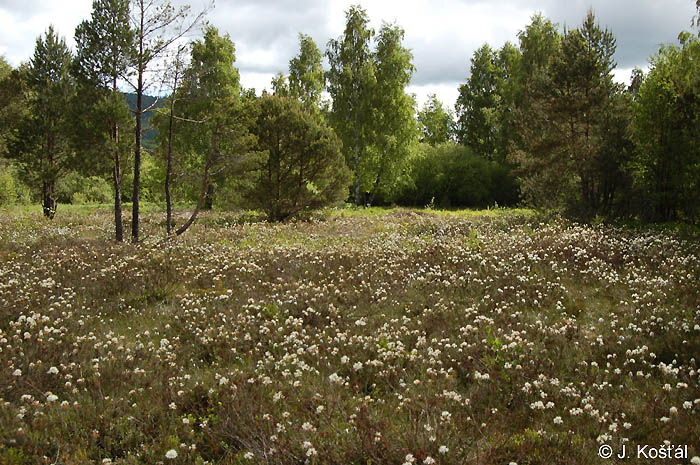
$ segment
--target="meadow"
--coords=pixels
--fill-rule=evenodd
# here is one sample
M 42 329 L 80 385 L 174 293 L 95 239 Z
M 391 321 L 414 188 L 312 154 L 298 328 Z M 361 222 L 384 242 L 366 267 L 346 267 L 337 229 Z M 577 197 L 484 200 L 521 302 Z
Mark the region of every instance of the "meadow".
M 164 214 L 153 210 L 143 217 L 143 242 L 137 245 L 112 242 L 112 214 L 107 210 L 60 210 L 54 221 L 44 220 L 38 211 L 3 211 L 0 217 L 0 464 L 426 464 L 589 464 L 616 463 L 599 457 L 600 446 L 609 445 L 616 454 L 626 445 L 630 463 L 659 463 L 652 457 L 636 457 L 637 445 L 677 453 L 687 446 L 687 456 L 663 463 L 700 463 L 700 296 L 700 243 L 671 232 L 585 225 L 523 211 L 437 212 L 426 210 L 330 210 L 304 221 L 276 224 L 255 221 L 254 215 L 208 212 L 179 239 L 164 241 Z

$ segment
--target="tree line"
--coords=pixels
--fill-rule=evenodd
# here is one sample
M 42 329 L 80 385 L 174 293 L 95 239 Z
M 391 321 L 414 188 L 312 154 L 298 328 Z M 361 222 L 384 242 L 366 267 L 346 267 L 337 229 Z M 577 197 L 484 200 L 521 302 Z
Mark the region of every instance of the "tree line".
M 697 109 L 700 86 L 700 45 L 697 35 L 681 32 L 677 45 L 664 45 L 651 59 L 649 73 L 635 69 L 629 87 L 613 82 L 615 37 L 589 12 L 579 27 L 560 31 L 557 25 L 539 14 L 518 35 L 518 45 L 508 42 L 496 51 L 486 43 L 474 53 L 467 79 L 461 86 L 454 111 L 446 109 L 433 94 L 418 112 L 414 96 L 406 92 L 415 69 L 400 25 L 385 23 L 375 32 L 364 9 L 353 5 L 346 13 L 346 26 L 341 36 L 328 42 L 325 53 L 330 69 L 321 67 L 324 55 L 310 36 L 299 34 L 299 52 L 289 63 L 288 75 L 279 73 L 261 96 L 240 85 L 233 40 L 203 21 L 207 11 L 193 13 L 187 6 L 175 10 L 167 0 L 94 0 L 91 17 L 75 29 L 76 50 L 70 50 L 51 26 L 37 41 L 32 59 L 14 70 L 0 59 L 0 203 L 18 194 L 39 199 L 45 216 L 53 219 L 61 193 L 75 186 L 74 201 L 87 200 L 92 191 L 110 195 L 114 204 L 115 239 L 123 240 L 122 201 L 132 202 L 131 237 L 138 242 L 140 197 L 164 201 L 168 234 L 181 234 L 195 221 L 199 211 L 218 203 L 265 210 L 270 220 L 284 220 L 314 208 L 346 200 L 358 205 L 387 204 L 454 207 L 522 204 L 559 211 L 578 218 L 638 218 L 648 221 L 697 221 L 700 214 L 700 156 Z M 197 205 L 189 218 L 177 228 L 172 221 L 173 198 Z M 154 143 L 144 146 L 144 115 L 153 113 Z M 203 28 L 202 38 L 187 43 L 184 37 L 196 28 Z M 128 88 L 135 103 L 129 107 L 124 93 Z

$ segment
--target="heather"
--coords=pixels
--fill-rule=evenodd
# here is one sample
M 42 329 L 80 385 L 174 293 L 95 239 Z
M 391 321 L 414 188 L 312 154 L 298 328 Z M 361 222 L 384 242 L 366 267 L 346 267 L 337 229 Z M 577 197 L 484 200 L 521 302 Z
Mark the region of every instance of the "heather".
M 0 228 L 0 462 L 12 464 L 54 463 L 369 464 L 469 464 L 606 463 L 597 456 L 599 446 L 688 444 L 690 458 L 699 454 L 700 372 L 700 250 L 697 241 L 669 232 L 577 224 L 557 217 L 544 218 L 525 211 L 441 212 L 426 210 L 326 210 L 304 221 L 270 224 L 251 214 L 204 212 L 185 235 L 164 241 L 165 222 L 160 212 L 142 215 L 143 241 L 137 245 L 113 242 L 113 212 L 74 210 L 45 221 L 39 212 L 3 211 Z M 176 226 L 188 217 L 182 212 L 174 217 Z

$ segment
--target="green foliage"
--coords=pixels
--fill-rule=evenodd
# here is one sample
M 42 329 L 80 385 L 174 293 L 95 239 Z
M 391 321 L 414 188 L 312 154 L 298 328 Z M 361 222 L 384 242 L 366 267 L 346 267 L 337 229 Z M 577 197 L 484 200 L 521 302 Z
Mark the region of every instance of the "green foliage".
M 342 37 L 329 40 L 326 54 L 331 65 L 326 77 L 328 91 L 332 98 L 331 124 L 342 141 L 347 164 L 354 169 L 354 200 L 357 205 L 361 205 L 360 190 L 363 179 L 360 167 L 360 160 L 366 156 L 366 149 L 369 144 L 372 127 L 371 119 L 373 90 L 376 80 L 374 75 L 375 71 L 370 49 L 370 42 L 375 31 L 369 27 L 369 19 L 365 10 L 358 6 L 352 6 L 346 13 L 346 27 Z
M 76 53 L 74 65 L 76 75 L 98 88 L 116 90 L 117 79 L 124 75 L 134 52 L 133 48 L 135 35 L 129 24 L 129 0 L 94 0 L 92 4 L 92 12 L 91 19 L 81 22 L 75 29 Z
M 403 167 L 411 146 L 417 141 L 418 133 L 417 123 L 415 119 L 415 102 L 413 96 L 407 94 L 406 90 L 415 69 L 412 63 L 413 56 L 409 50 L 402 45 L 404 31 L 398 25 L 383 23 L 377 36 L 374 56 L 376 84 L 373 94 L 373 121 L 372 148 L 360 165 L 363 181 L 360 188 L 368 194 L 364 202 L 367 206 L 372 204 L 378 192 L 392 191 L 396 180 Z
M 21 182 L 18 175 L 18 171 L 14 165 L 10 163 L 5 163 L 0 160 L 0 206 L 7 206 L 17 204 L 28 204 L 31 200 L 31 192 L 29 188 Z
M 371 204 L 379 192 L 392 190 L 392 184 L 399 174 L 413 142 L 417 137 L 417 125 L 414 117 L 415 103 L 405 90 L 414 71 L 411 52 L 402 45 L 404 31 L 397 25 L 383 24 L 376 39 L 375 52 L 370 51 L 370 42 L 376 31 L 368 27 L 369 21 L 365 10 L 358 6 L 352 6 L 346 13 L 346 29 L 339 39 L 329 41 L 327 53 L 331 68 L 327 75 L 328 90 L 334 100 L 329 120 L 342 141 L 347 164 L 353 168 L 355 177 L 353 199 L 356 205 Z
M 453 125 L 454 127 L 453 115 L 451 111 L 445 111 L 443 105 L 437 98 L 435 94 L 430 94 L 427 101 L 423 107 L 418 113 L 417 118 L 420 134 L 420 142 L 427 143 L 434 146 L 448 142 L 452 139 Z
M 489 160 L 504 161 L 516 137 L 512 122 L 514 108 L 519 97 L 521 73 L 521 52 L 510 43 L 506 43 L 499 51 L 494 51 L 486 44 L 476 51 L 471 61 L 470 76 L 465 84 L 460 85 L 456 106 L 457 116 L 456 135 L 459 142 L 472 148 L 475 153 Z
M 74 153 L 71 144 L 71 135 L 72 127 L 69 119 L 70 107 L 75 90 L 74 82 L 70 74 L 71 54 L 63 39 L 58 37 L 50 25 L 43 38 L 37 38 L 34 54 L 29 67 L 23 76 L 27 81 L 29 111 L 25 113 L 11 148 L 11 155 L 18 158 L 19 163 L 31 184 L 41 188 L 43 212 L 46 217 L 53 218 L 56 210 L 55 183 L 74 162 Z
M 495 150 L 493 138 L 496 131 L 497 106 L 499 95 L 496 86 L 495 54 L 487 43 L 475 52 L 471 62 L 470 76 L 466 84 L 460 85 L 458 98 L 456 104 L 459 128 L 457 134 L 460 143 L 471 147 L 473 151 L 487 159 L 491 159 Z
M 14 69 L 0 55 L 0 157 L 8 155 L 8 149 L 12 140 L 17 134 L 17 130 L 23 117 L 23 113 L 27 111 L 28 103 L 26 99 L 26 93 L 25 88 L 27 83 L 24 75 L 26 70 Z
M 518 202 L 518 188 L 515 178 L 507 166 L 493 161 L 489 161 L 473 153 L 469 148 L 452 143 L 448 143 L 433 147 L 422 143 L 416 154 L 409 159 L 408 168 L 410 182 L 401 187 L 394 200 L 403 205 L 424 206 L 430 204 L 444 208 L 449 207 L 484 207 L 495 204 L 502 205 L 512 205 Z
M 259 109 L 256 123 L 252 131 L 258 137 L 257 148 L 264 156 L 254 172 L 253 182 L 245 194 L 250 207 L 265 210 L 270 221 L 281 221 L 305 211 L 331 205 L 345 199 L 350 178 L 350 174 L 340 150 L 340 142 L 318 113 L 306 111 L 304 104 L 289 98 L 273 96 L 263 96 L 257 103 Z
M 562 210 L 576 217 L 591 218 L 597 213 L 609 216 L 615 205 L 617 195 L 624 184 L 624 165 L 631 155 L 629 133 L 629 102 L 621 87 L 613 82 L 614 54 L 616 46 L 612 32 L 597 25 L 590 11 L 581 26 L 560 36 L 556 32 L 553 24 L 535 16 L 532 24 L 521 36 L 525 91 L 516 115 L 517 128 L 520 134 L 520 150 L 515 153 L 523 181 L 523 193 L 534 205 Z
M 299 33 L 299 54 L 290 60 L 289 65 L 289 96 L 301 100 L 304 106 L 307 111 L 317 111 L 321 105 L 321 95 L 323 91 L 325 83 L 325 77 L 321 62 L 322 55 L 311 36 Z
M 113 200 L 113 193 L 111 185 L 105 178 L 97 176 L 84 176 L 77 172 L 72 171 L 68 173 L 57 182 L 56 189 L 57 199 L 59 203 L 81 204 L 94 203 L 106 204 Z
M 195 219 L 199 210 L 204 206 L 205 196 L 211 203 L 215 184 L 228 184 L 233 176 L 237 176 L 251 165 L 252 157 L 248 155 L 255 138 L 248 133 L 255 116 L 254 100 L 241 98 L 238 69 L 234 67 L 235 57 L 235 46 L 228 35 L 221 36 L 216 28 L 209 26 L 205 31 L 204 38 L 193 43 L 190 64 L 184 72 L 182 84 L 173 98 L 177 99 L 176 116 L 173 121 L 173 139 L 174 174 L 182 181 L 196 186 L 197 208 L 188 222 L 175 233 L 182 234 Z M 158 143 L 163 147 L 167 142 L 168 131 L 160 130 Z M 158 124 L 162 127 L 171 121 L 162 117 Z
M 663 46 L 651 60 L 651 69 L 641 85 L 634 107 L 634 133 L 639 146 L 638 155 L 633 167 L 635 183 L 643 203 L 642 217 L 648 220 L 665 221 L 681 219 L 692 222 L 700 218 L 700 208 L 697 201 L 700 189 L 700 122 L 698 118 L 700 97 L 700 41 L 688 34 L 681 34 L 681 46 Z

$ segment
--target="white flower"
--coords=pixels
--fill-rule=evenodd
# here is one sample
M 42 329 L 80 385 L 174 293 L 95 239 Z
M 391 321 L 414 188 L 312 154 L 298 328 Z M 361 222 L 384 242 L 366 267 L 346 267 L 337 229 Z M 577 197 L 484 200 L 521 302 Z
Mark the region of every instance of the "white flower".
M 340 384 L 344 383 L 343 382 L 342 378 L 336 373 L 334 373 L 329 376 L 329 380 L 333 383 Z
M 690 461 L 691 464 L 694 465 L 700 465 L 700 457 L 696 456 L 694 456 Z
M 554 424 L 562 424 L 563 422 L 562 418 L 559 416 L 558 416 L 553 419 Z
M 674 406 L 669 409 L 670 414 L 672 415 L 676 415 L 678 413 L 678 409 Z
M 436 461 L 431 456 L 427 456 L 424 460 L 423 463 L 427 465 L 431 465 L 435 463 Z
M 47 401 L 50 402 L 56 402 L 54 401 L 58 400 L 58 396 L 55 395 L 51 393 L 48 395 L 47 396 Z
M 312 457 L 317 455 L 317 452 L 315 448 L 311 447 L 306 452 L 306 456 L 308 457 Z
M 173 459 L 177 458 L 178 455 L 176 450 L 172 449 L 171 449 L 166 452 L 165 457 L 169 459 Z
M 225 377 L 221 377 L 219 381 L 219 385 L 227 385 L 229 383 L 229 379 Z
M 54 374 L 54 375 L 59 373 L 58 369 L 54 366 L 53 366 L 46 372 L 49 374 Z
M 363 365 L 361 361 L 360 363 L 359 361 L 353 364 L 353 368 L 356 372 L 357 371 L 361 370 Z
M 254 455 L 252 452 L 248 451 L 242 456 L 246 459 L 249 460 L 253 459 Z
M 410 453 L 405 456 L 405 462 L 408 463 L 413 463 L 415 460 L 414 456 Z
M 444 454 L 448 452 L 449 450 L 449 448 L 447 446 L 443 445 L 441 445 L 438 450 L 438 451 L 440 454 Z
M 311 423 L 307 422 L 306 422 L 302 425 L 302 429 L 305 431 L 314 431 L 315 429 L 315 428 Z
M 22 373 L 20 369 L 15 369 L 13 373 L 13 376 L 18 377 L 22 375 Z

